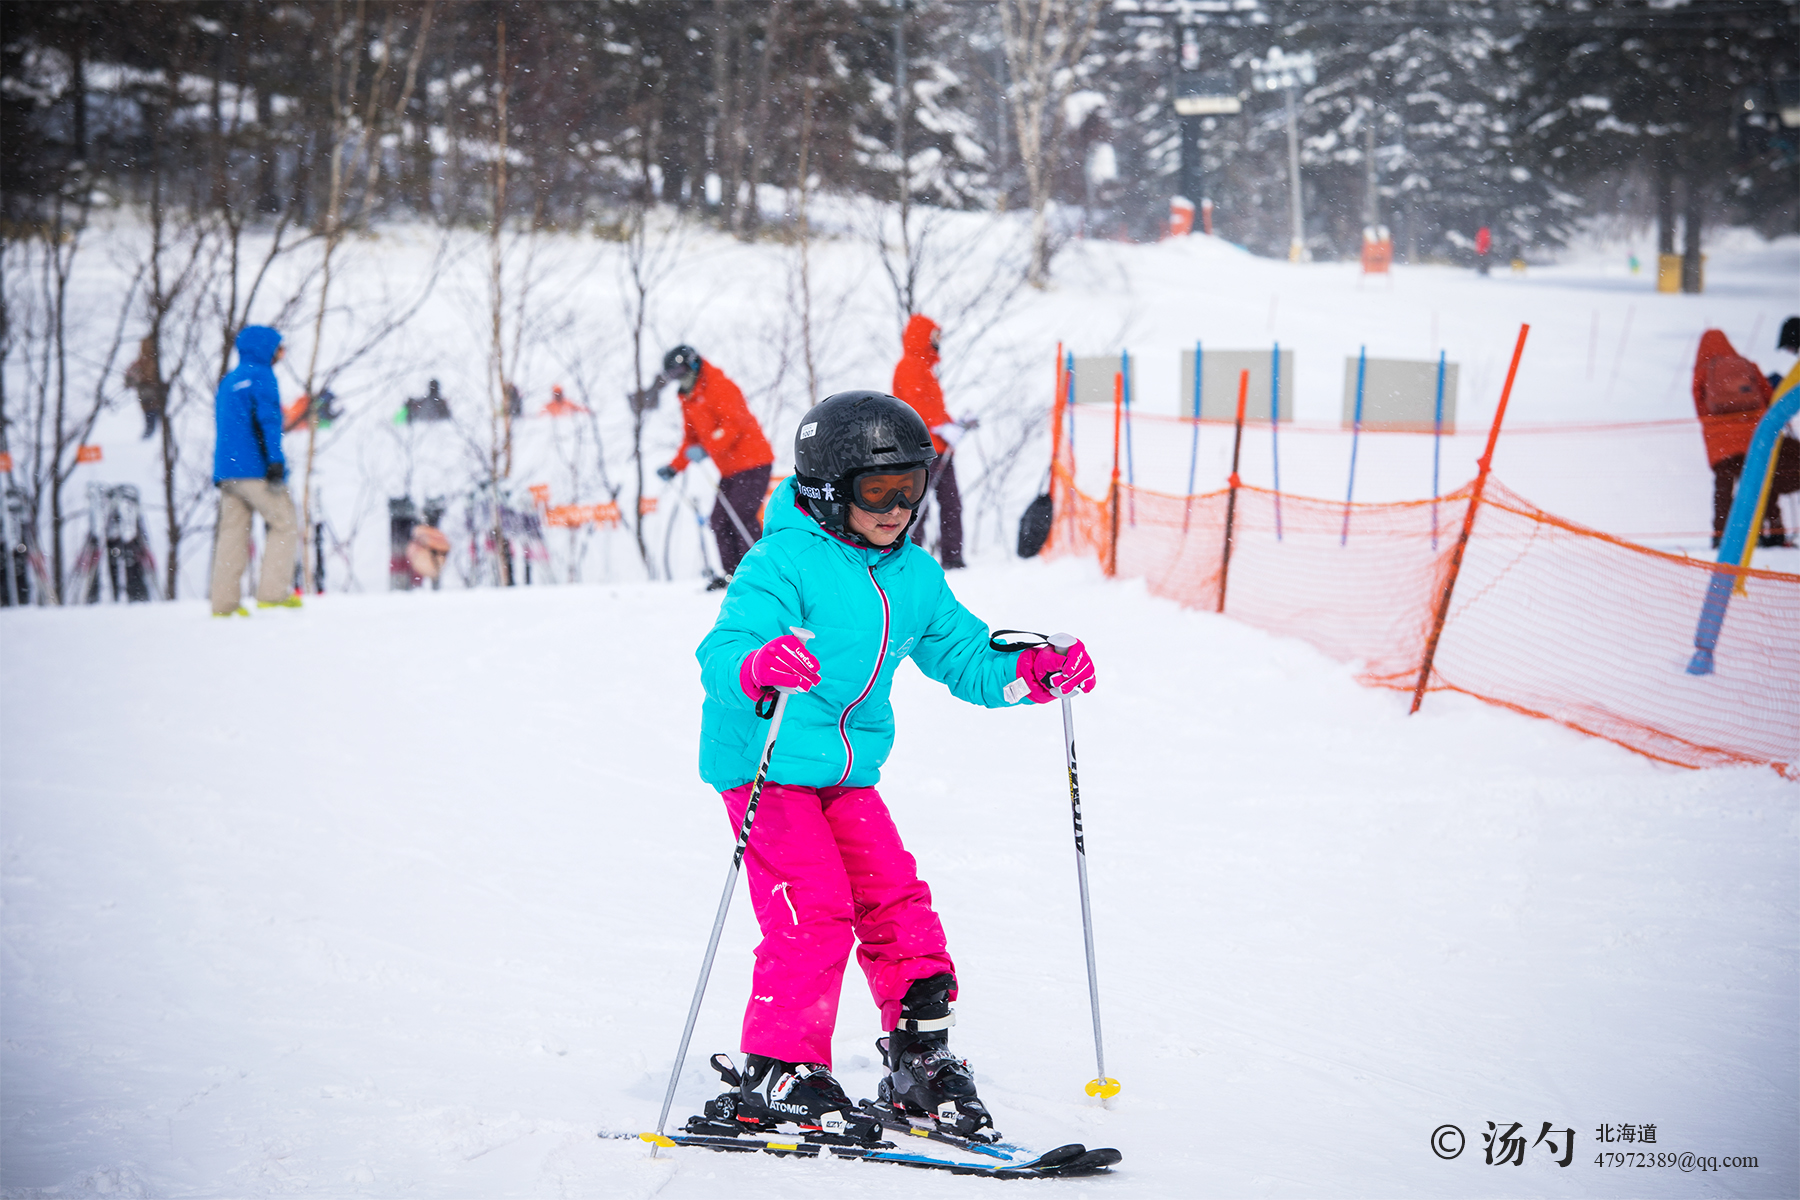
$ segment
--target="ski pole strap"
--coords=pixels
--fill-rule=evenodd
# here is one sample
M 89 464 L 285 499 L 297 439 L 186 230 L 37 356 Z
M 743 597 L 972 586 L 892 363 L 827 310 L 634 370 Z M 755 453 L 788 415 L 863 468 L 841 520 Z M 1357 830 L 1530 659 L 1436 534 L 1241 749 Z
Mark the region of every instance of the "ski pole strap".
M 1050 645 L 1049 638 L 1044 634 L 1028 631 L 1009 629 L 1000 629 L 993 632 L 989 642 L 990 649 L 1001 652 L 1019 652 L 1025 649 Z M 1025 640 L 1006 640 L 1008 635 L 1017 635 Z
M 936 1031 L 947 1029 L 955 1025 L 955 1015 L 953 1011 L 944 1017 L 932 1019 L 915 1019 L 901 1018 L 896 1025 L 896 1032 L 901 1031 L 918 1033 Z
M 776 688 L 766 685 L 761 689 L 761 694 L 755 703 L 755 712 L 760 719 L 767 720 L 771 719 L 774 713 L 779 694 Z

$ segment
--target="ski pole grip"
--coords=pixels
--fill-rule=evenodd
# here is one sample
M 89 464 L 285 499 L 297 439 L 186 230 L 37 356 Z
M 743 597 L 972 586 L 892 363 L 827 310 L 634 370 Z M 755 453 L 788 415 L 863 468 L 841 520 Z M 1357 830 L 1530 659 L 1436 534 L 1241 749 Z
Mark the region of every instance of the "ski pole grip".
M 1061 654 L 1065 654 L 1078 640 L 1074 635 L 1063 632 L 1049 635 L 1047 640 L 1050 647 Z M 1045 683 L 1057 697 L 1067 699 L 1061 685 L 1063 677 L 1059 672 L 1046 678 Z
M 816 636 L 813 632 L 797 626 L 790 626 L 790 631 L 804 643 Z M 795 688 L 779 688 L 776 690 L 785 695 L 794 694 Z

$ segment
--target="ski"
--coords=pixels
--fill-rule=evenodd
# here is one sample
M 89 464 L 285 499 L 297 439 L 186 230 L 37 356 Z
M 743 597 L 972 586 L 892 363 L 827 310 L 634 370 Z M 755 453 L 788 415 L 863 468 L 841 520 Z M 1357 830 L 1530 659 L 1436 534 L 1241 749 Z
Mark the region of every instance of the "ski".
M 710 1065 L 732 1089 L 705 1103 L 702 1114 L 692 1116 L 675 1134 L 601 1132 L 602 1139 L 628 1139 L 635 1136 L 655 1146 L 693 1146 L 722 1152 L 767 1153 L 782 1157 L 835 1157 L 998 1178 L 1041 1178 L 1094 1175 L 1108 1172 L 1123 1156 L 1114 1148 L 1090 1149 L 1076 1142 L 1042 1153 L 1004 1141 L 990 1128 L 972 1137 L 945 1130 L 929 1115 L 914 1116 L 884 1100 L 861 1100 L 848 1113 L 836 1111 L 819 1115 L 817 1125 L 745 1112 L 739 1090 L 744 1080 L 727 1054 L 713 1055 Z M 969 1162 L 911 1152 L 891 1141 L 878 1140 L 883 1130 L 945 1144 L 967 1154 L 987 1158 L 989 1162 Z
M 1010 1160 L 1033 1153 L 1029 1149 L 1006 1141 L 996 1134 L 992 1139 L 965 1136 L 946 1130 L 933 1117 L 909 1115 L 886 1102 L 865 1099 L 859 1102 L 859 1107 L 873 1116 L 887 1129 L 898 1134 L 928 1139 L 973 1153 Z
M 1115 1149 L 1088 1150 L 1078 1143 L 1060 1147 L 1025 1162 L 994 1164 L 960 1162 L 903 1151 L 890 1142 L 862 1144 L 844 1140 L 821 1140 L 818 1135 L 792 1136 L 778 1134 L 753 1136 L 733 1131 L 710 1132 L 644 1133 L 636 1136 L 657 1146 L 693 1146 L 723 1152 L 768 1153 L 781 1157 L 816 1158 L 823 1156 L 1002 1179 L 1082 1177 L 1106 1173 L 1123 1157 Z M 605 1138 L 623 1138 L 631 1135 L 601 1134 Z

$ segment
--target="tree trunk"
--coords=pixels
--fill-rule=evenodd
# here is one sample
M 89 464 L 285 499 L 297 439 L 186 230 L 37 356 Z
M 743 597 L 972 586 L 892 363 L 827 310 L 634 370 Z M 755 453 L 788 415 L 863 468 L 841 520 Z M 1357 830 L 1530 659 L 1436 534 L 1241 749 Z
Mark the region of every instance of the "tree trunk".
M 660 141 L 662 178 L 660 200 L 685 210 L 691 202 L 691 198 L 683 193 L 687 181 L 686 136 L 687 131 L 681 113 L 668 103 L 665 96 L 664 117 L 662 123 L 663 136 Z
M 1058 109 L 1074 82 L 1073 67 L 1081 61 L 1099 13 L 1097 0 L 1001 0 L 1002 40 L 1006 52 L 1008 75 L 1017 96 L 1012 105 L 1020 159 L 1025 170 L 1032 215 L 1032 244 L 1027 278 L 1032 287 L 1047 287 L 1050 251 L 1047 210 L 1060 148 L 1057 138 Z
M 807 402 L 810 406 L 818 399 L 816 366 L 812 336 L 812 310 L 810 280 L 809 174 L 815 98 L 817 53 L 816 49 L 804 85 L 800 122 L 798 169 L 799 206 L 798 211 L 798 234 L 800 250 L 801 320 L 802 345 L 807 375 Z
M 165 216 L 162 185 L 161 139 L 156 135 L 163 127 L 160 121 L 151 123 L 151 199 L 150 326 L 147 337 L 151 353 L 146 358 L 153 366 L 155 386 L 161 390 L 163 401 L 160 419 L 160 459 L 167 539 L 164 594 L 171 602 L 176 598 L 179 572 L 181 522 L 177 496 L 176 466 L 178 455 L 172 431 L 167 382 L 162 373 L 162 332 L 170 301 L 166 295 L 161 256 L 164 250 Z
M 434 158 L 430 142 L 429 85 L 416 99 L 416 111 L 408 115 L 413 124 L 413 138 L 408 159 L 407 190 L 416 213 L 427 218 L 434 214 L 433 193 Z
M 281 212 L 282 202 L 277 193 L 277 167 L 279 152 L 272 128 L 274 114 L 272 102 L 273 98 L 265 80 L 260 80 L 255 88 L 258 126 L 257 209 L 267 215 Z
M 1687 191 L 1684 219 L 1683 253 L 1681 269 L 1681 292 L 1691 294 L 1702 292 L 1703 283 L 1703 265 L 1701 249 L 1704 197 L 1704 189 L 1690 180 Z
M 1659 255 L 1670 255 L 1675 253 L 1675 234 L 1676 210 L 1673 175 L 1667 164 L 1658 162 L 1654 170 L 1653 176 L 1657 207 L 1657 242 Z
M 1380 225 L 1379 187 L 1375 153 L 1376 129 L 1376 114 L 1372 105 L 1367 114 L 1367 123 L 1365 131 L 1365 202 L 1364 225 L 1372 230 Z
M 723 227 L 729 229 L 734 226 L 738 177 L 734 165 L 737 160 L 736 150 L 738 105 L 733 86 L 735 73 L 732 68 L 736 47 L 736 20 L 728 14 L 727 0 L 714 0 L 712 61 L 714 97 L 716 112 L 712 154 L 714 168 L 720 183 L 719 217 Z
M 764 39 L 754 82 L 756 97 L 750 140 L 746 150 L 745 173 L 748 185 L 748 196 L 742 220 L 742 236 L 748 239 L 754 236 L 760 224 L 760 209 L 757 192 L 768 155 L 766 143 L 768 139 L 770 90 L 772 85 L 772 60 L 781 38 L 786 0 L 773 0 L 764 28 Z
M 77 31 L 71 54 L 71 84 L 73 157 L 76 162 L 85 160 L 88 143 L 88 112 L 85 81 L 85 54 L 87 35 L 86 13 L 79 13 Z
M 216 210 L 224 208 L 227 202 L 226 151 L 224 145 L 224 124 L 222 104 L 222 74 L 215 66 L 212 70 L 213 77 L 209 103 L 208 146 L 206 157 L 210 179 L 210 207 Z
M 496 25 L 496 133 L 498 149 L 494 165 L 493 202 L 489 232 L 491 304 L 491 376 L 495 389 L 495 411 L 498 426 L 490 452 L 490 478 L 493 484 L 494 524 L 492 529 L 501 586 L 513 586 L 511 555 L 504 536 L 502 479 L 511 475 L 512 407 L 504 355 L 503 326 L 504 290 L 502 236 L 507 204 L 507 146 L 508 142 L 506 24 L 503 14 Z
M 55 356 L 56 392 L 52 444 L 54 448 L 49 479 L 51 496 L 52 581 L 54 602 L 60 605 L 66 602 L 65 591 L 62 489 L 68 477 L 62 467 L 62 454 L 67 448 L 65 424 L 66 402 L 66 350 L 65 339 L 66 319 L 67 267 L 60 261 L 56 263 L 55 291 L 52 301 L 51 318 L 53 322 L 52 336 Z M 51 228 L 52 238 L 45 253 L 59 255 L 65 232 L 60 202 Z
M 895 120 L 896 183 L 903 257 L 908 266 L 908 285 L 911 281 L 911 256 L 909 219 L 910 211 L 910 176 L 906 133 L 909 108 L 908 54 L 906 32 L 907 0 L 900 0 L 896 7 L 894 32 Z M 904 302 L 909 314 L 914 310 L 914 298 L 909 285 Z
M 166 405 L 161 423 L 161 459 L 166 517 L 167 548 L 165 570 L 165 597 L 171 601 L 176 600 L 180 565 L 181 525 L 176 496 L 176 472 L 177 454 Z

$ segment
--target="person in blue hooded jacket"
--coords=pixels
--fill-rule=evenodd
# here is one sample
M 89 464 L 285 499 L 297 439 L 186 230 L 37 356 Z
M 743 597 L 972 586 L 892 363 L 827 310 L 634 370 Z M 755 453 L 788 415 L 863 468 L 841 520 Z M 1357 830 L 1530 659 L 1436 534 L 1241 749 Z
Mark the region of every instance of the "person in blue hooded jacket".
M 245 326 L 236 337 L 239 364 L 220 382 L 215 399 L 216 438 L 213 480 L 220 493 L 211 588 L 212 610 L 215 616 L 247 615 L 241 603 L 242 580 L 248 560 L 253 512 L 263 517 L 267 532 L 256 595 L 259 608 L 300 606 L 293 587 L 293 574 L 299 540 L 298 522 L 286 482 L 286 464 L 282 449 L 283 420 L 278 387 L 273 368 L 284 352 L 281 334 L 266 326 Z
M 875 784 L 895 738 L 889 688 L 900 663 L 907 658 L 962 700 L 992 708 L 1052 700 L 1060 690 L 1091 690 L 1095 671 L 1084 646 L 997 649 L 986 625 L 957 602 L 938 563 L 904 536 L 925 496 L 935 450 L 925 423 L 910 406 L 890 395 L 865 391 L 831 395 L 803 416 L 795 438 L 795 472 L 769 499 L 764 534 L 739 565 L 714 626 L 697 650 L 704 690 L 699 771 L 722 794 L 735 831 L 743 820 L 767 728 L 755 710 L 781 687 L 791 690 L 744 859 L 752 902 L 762 931 L 740 1046 L 748 1058 L 734 1103 L 738 1120 L 773 1127 L 787 1120 L 808 1128 L 847 1128 L 853 1137 L 876 1135 L 830 1074 L 832 1036 L 843 975 L 853 944 L 888 1034 L 879 1044 L 888 1073 L 880 1084 L 880 1101 L 964 1137 L 992 1140 L 993 1120 L 976 1093 L 972 1071 L 947 1047 L 957 980 L 941 923 Z

